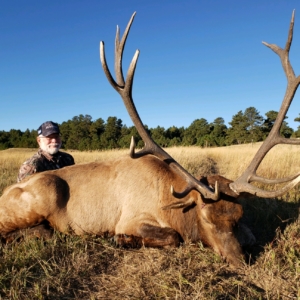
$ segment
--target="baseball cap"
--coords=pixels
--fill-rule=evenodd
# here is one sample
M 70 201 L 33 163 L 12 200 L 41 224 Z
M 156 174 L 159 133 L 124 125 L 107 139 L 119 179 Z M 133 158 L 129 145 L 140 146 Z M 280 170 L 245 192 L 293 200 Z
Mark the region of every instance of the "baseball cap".
M 45 122 L 41 125 L 40 126 L 37 131 L 38 135 L 47 136 L 48 136 L 55 133 L 59 134 L 60 132 L 58 124 L 51 121 L 46 121 L 48 122 Z

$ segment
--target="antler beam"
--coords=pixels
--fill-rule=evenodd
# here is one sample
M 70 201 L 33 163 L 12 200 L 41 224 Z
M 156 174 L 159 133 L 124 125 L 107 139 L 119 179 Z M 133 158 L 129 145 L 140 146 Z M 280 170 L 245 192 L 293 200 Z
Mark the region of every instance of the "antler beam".
M 148 133 L 143 124 L 136 109 L 132 96 L 132 90 L 134 74 L 139 54 L 137 49 L 129 67 L 125 82 L 124 79 L 122 69 L 122 57 L 127 37 L 132 23 L 136 13 L 134 13 L 131 18 L 120 41 L 119 34 L 119 26 L 117 30 L 115 42 L 115 70 L 117 82 L 114 80 L 108 68 L 105 56 L 104 43 L 100 41 L 100 58 L 103 69 L 108 80 L 114 89 L 119 93 L 122 98 L 128 112 L 137 130 L 145 144 L 144 148 L 136 154 L 134 143 L 131 144 L 130 149 L 130 154 L 132 158 L 137 158 L 149 154 L 151 154 L 156 156 L 167 163 L 182 176 L 183 176 L 187 183 L 187 187 L 183 192 L 179 193 L 175 192 L 172 188 L 172 192 L 174 196 L 180 198 L 185 196 L 193 189 L 197 190 L 206 198 L 214 200 L 219 200 L 219 192 L 218 185 L 217 182 L 214 191 L 204 184 L 197 180 L 190 174 L 168 154 L 160 147 L 155 142 Z
M 288 82 L 285 95 L 281 107 L 274 124 L 273 127 L 268 136 L 256 154 L 248 167 L 245 171 L 237 180 L 230 184 L 230 188 L 238 194 L 241 192 L 247 192 L 262 197 L 277 197 L 283 194 L 300 182 L 300 172 L 296 175 L 285 178 L 272 180 L 257 176 L 256 172 L 258 167 L 267 153 L 277 144 L 291 144 L 298 145 L 300 144 L 300 140 L 296 139 L 289 139 L 285 138 L 280 135 L 280 129 L 300 82 L 300 76 L 296 77 L 294 73 L 293 69 L 289 60 L 289 53 L 292 41 L 293 35 L 294 21 L 295 11 L 293 11 L 289 29 L 287 42 L 285 48 L 283 49 L 274 44 L 269 44 L 263 41 L 262 43 L 274 51 L 280 58 Z M 276 191 L 266 191 L 258 188 L 250 184 L 252 182 L 258 182 L 270 184 L 289 182 L 286 186 Z

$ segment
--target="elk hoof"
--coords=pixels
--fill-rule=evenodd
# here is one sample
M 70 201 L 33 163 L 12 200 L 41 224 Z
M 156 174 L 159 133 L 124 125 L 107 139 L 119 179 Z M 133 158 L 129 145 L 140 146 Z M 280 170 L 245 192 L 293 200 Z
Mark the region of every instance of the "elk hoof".
M 142 238 L 136 236 L 124 234 L 115 234 L 110 240 L 116 247 L 125 248 L 140 248 L 142 245 Z

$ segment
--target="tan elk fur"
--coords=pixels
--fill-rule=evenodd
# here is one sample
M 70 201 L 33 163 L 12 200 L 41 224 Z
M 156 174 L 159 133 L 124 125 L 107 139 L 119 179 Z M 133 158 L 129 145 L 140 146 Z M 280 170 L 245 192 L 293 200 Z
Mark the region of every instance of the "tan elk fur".
M 232 263 L 236 262 L 242 254 L 240 247 L 232 232 L 234 227 L 242 214 L 242 207 L 234 201 L 222 201 L 204 203 L 199 192 L 192 190 L 186 198 L 193 199 L 196 204 L 189 209 L 162 210 L 161 208 L 177 200 L 170 192 L 171 184 L 178 189 L 184 189 L 186 182 L 172 170 L 170 166 L 154 156 L 145 156 L 138 159 L 132 159 L 128 155 L 107 162 L 82 164 L 36 174 L 21 182 L 6 188 L 0 200 L 0 233 L 4 235 L 18 229 L 30 227 L 40 223 L 46 218 L 55 229 L 64 232 L 73 232 L 79 235 L 87 233 L 92 234 L 100 234 L 108 231 L 111 235 L 124 234 L 140 237 L 144 235 L 140 230 L 141 224 L 147 224 L 163 228 L 173 228 L 180 235 L 183 240 L 195 242 L 201 240 L 212 247 L 216 252 L 225 257 Z M 178 240 L 147 241 L 147 237 L 141 242 L 147 246 L 178 246 Z M 203 222 L 203 216 L 207 221 Z

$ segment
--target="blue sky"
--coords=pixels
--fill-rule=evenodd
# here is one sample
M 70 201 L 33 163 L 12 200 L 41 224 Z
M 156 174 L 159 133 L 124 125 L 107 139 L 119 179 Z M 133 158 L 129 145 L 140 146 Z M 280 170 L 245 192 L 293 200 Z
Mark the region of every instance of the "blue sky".
M 300 14 L 300 0 L 294 0 L 243 0 L 213 0 L 209 1 L 195 0 L 154 0 L 148 1 L 138 0 L 84 1 L 71 0 L 58 1 L 22 0 L 2 1 L 0 13 L 0 130 L 21 129 L 36 129 L 43 121 L 52 120 L 60 123 L 80 114 L 93 116 L 93 120 L 115 116 L 121 119 L 129 127 L 132 123 L 119 96 L 106 80 L 99 59 L 99 42 L 104 40 L 108 63 L 112 71 L 116 25 L 120 26 L 122 34 L 132 13 L 137 12 L 127 43 L 124 56 L 124 74 L 136 49 L 141 50 L 133 88 L 133 97 L 143 122 L 150 127 L 189 126 L 194 119 L 205 118 L 209 123 L 221 116 L 228 123 L 237 112 L 253 105 L 263 115 L 270 110 L 278 110 L 286 90 L 286 80 L 278 56 L 260 42 L 264 41 L 284 47 L 286 41 L 292 10 L 296 9 L 294 36 L 290 57 L 296 75 L 300 75 Z M 288 113 L 288 123 L 295 130 L 299 124 L 292 121 L 300 114 L 300 99 L 297 93 Z

